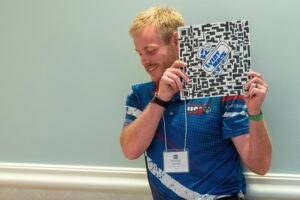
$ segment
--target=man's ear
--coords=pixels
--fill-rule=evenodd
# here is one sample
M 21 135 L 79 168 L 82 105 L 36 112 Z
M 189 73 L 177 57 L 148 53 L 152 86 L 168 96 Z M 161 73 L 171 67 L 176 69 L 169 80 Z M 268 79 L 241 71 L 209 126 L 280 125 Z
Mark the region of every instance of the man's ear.
M 174 44 L 174 45 L 178 46 L 178 32 L 176 31 L 177 32 L 173 32 L 172 37 L 172 41 Z

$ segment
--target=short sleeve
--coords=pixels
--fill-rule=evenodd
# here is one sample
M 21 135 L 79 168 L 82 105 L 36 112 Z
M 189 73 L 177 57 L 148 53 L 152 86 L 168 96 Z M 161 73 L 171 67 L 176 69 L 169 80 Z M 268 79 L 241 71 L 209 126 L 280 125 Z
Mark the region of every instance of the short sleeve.
M 247 107 L 243 96 L 227 96 L 229 97 L 224 97 L 222 98 L 223 108 L 223 129 L 222 127 L 223 134 L 223 138 L 226 139 L 237 136 L 249 133 L 249 122 L 247 114 Z
M 138 101 L 137 95 L 135 94 L 133 89 L 132 88 L 128 95 L 126 100 L 125 111 L 126 112 L 125 116 L 124 127 L 128 125 L 138 117 L 141 113 L 141 109 L 139 104 Z

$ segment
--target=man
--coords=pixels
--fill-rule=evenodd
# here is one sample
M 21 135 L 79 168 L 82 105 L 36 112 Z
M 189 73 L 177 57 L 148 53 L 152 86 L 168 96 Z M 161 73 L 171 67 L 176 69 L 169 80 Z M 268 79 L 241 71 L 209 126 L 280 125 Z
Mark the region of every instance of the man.
M 134 20 L 129 32 L 133 39 L 136 52 L 140 55 L 141 62 L 152 81 L 148 83 L 134 85 L 127 98 L 126 107 L 127 111 L 126 118 L 120 139 L 121 146 L 124 154 L 128 159 L 135 159 L 144 154 L 149 182 L 154 199 L 242 199 L 245 191 L 245 181 L 241 161 L 252 171 L 261 175 L 267 173 L 271 162 L 271 144 L 266 126 L 262 116 L 261 107 L 267 92 L 268 87 L 261 75 L 252 71 L 248 73 L 251 79 L 245 86 L 248 91 L 246 97 L 238 96 L 205 98 L 181 101 L 178 93 L 183 89 L 181 81 L 189 82 L 189 77 L 181 70 L 188 65 L 178 59 L 178 41 L 177 28 L 184 25 L 183 19 L 177 11 L 169 8 L 155 7 L 140 13 Z M 193 105 L 206 106 L 205 112 L 194 114 L 186 109 Z

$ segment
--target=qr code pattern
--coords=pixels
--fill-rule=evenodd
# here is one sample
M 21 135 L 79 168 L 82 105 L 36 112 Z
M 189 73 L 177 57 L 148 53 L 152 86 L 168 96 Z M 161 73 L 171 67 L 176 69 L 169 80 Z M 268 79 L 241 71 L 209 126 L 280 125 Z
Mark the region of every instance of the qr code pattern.
M 245 74 L 251 69 L 250 44 L 250 38 L 248 21 L 244 20 L 239 21 L 222 22 L 198 25 L 180 27 L 178 30 L 179 48 L 179 56 L 181 60 L 187 63 L 188 67 L 183 68 L 184 72 L 188 75 L 191 83 L 187 84 L 183 81 L 184 90 L 181 94 L 181 99 L 190 99 L 206 97 L 221 96 L 243 95 L 245 92 L 244 86 L 248 80 L 248 76 Z

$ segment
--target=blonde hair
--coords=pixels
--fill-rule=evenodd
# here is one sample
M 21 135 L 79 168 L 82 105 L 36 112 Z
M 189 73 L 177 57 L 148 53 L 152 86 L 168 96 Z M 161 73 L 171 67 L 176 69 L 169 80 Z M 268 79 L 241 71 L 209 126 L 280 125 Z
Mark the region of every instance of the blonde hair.
M 150 8 L 138 14 L 133 21 L 129 31 L 130 35 L 133 37 L 137 34 L 141 32 L 143 28 L 147 25 L 153 25 L 156 27 L 156 31 L 161 35 L 165 43 L 170 43 L 173 32 L 177 31 L 177 28 L 184 25 L 184 21 L 183 18 L 179 12 L 174 9 L 169 8 L 165 7 L 156 6 L 151 8 Z

